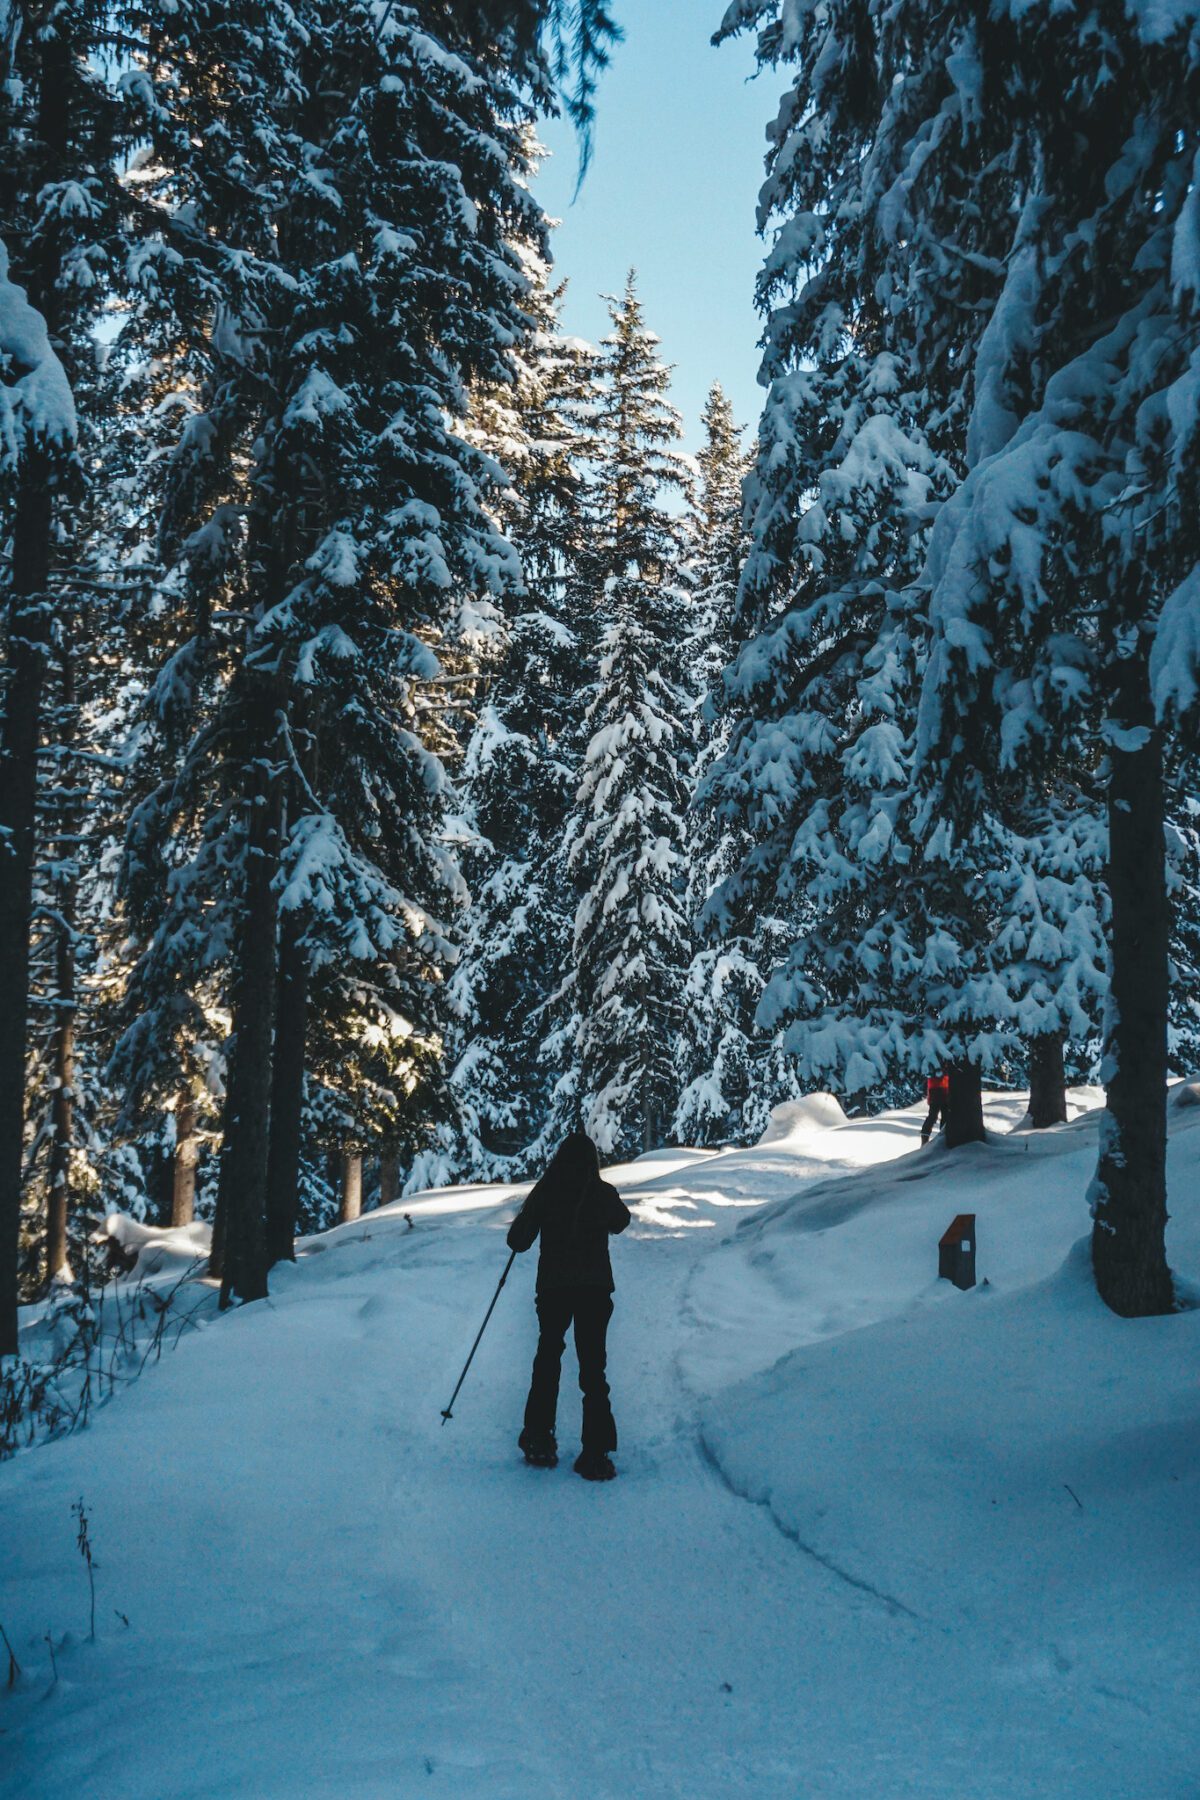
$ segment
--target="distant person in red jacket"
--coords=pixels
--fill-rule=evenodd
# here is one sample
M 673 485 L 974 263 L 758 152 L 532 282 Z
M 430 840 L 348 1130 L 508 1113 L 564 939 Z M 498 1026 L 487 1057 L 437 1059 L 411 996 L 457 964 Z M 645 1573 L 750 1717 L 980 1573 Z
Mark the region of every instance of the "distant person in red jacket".
M 929 1110 L 921 1130 L 921 1140 L 923 1145 L 927 1144 L 936 1125 L 940 1124 L 940 1128 L 944 1130 L 948 1111 L 950 1084 L 949 1074 L 940 1073 L 930 1077 L 927 1081 L 927 1098 Z

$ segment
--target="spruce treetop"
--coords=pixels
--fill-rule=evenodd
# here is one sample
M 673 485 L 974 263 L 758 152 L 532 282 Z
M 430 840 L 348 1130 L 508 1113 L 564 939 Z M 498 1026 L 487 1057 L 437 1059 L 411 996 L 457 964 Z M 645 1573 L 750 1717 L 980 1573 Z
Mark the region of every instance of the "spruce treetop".
M 622 297 L 606 296 L 613 330 L 601 341 L 600 386 L 594 430 L 597 471 L 593 503 L 599 535 L 598 546 L 606 576 L 623 575 L 633 567 L 649 578 L 676 558 L 679 536 L 677 523 L 662 509 L 662 489 L 688 493 L 690 476 L 685 458 L 677 448 L 681 429 L 680 415 L 667 399 L 672 370 L 658 358 L 659 339 L 646 326 L 636 287 L 636 272 L 631 270 Z

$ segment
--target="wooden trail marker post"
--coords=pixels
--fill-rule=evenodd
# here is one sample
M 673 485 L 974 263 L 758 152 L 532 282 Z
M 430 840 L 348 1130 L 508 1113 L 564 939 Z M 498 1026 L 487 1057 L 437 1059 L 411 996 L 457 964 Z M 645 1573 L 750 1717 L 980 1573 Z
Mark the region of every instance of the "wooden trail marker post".
M 939 1278 L 948 1279 L 961 1290 L 966 1291 L 976 1285 L 976 1216 L 972 1214 L 961 1214 L 956 1216 L 939 1241 Z

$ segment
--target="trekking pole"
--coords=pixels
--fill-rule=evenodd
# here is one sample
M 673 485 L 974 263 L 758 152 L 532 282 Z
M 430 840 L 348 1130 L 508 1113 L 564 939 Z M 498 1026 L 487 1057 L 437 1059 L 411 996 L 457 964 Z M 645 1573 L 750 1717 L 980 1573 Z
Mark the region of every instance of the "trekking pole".
M 513 1249 L 501 1276 L 496 1290 L 448 1405 L 441 1413 L 443 1425 L 453 1416 L 452 1409 L 464 1382 L 483 1335 L 509 1274 L 517 1253 Z

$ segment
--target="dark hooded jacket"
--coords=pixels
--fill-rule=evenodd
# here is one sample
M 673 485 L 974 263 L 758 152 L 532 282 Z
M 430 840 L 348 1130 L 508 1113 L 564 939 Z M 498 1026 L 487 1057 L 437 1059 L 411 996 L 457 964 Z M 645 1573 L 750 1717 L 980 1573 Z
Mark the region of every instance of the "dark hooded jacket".
M 563 1142 L 510 1227 L 507 1237 L 509 1248 L 521 1252 L 530 1249 L 540 1233 L 541 1243 L 537 1283 L 537 1292 L 566 1287 L 594 1287 L 611 1294 L 614 1287 L 608 1244 L 609 1236 L 623 1232 L 632 1217 L 616 1189 L 601 1179 L 597 1149 L 585 1132 L 572 1132 Z

